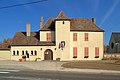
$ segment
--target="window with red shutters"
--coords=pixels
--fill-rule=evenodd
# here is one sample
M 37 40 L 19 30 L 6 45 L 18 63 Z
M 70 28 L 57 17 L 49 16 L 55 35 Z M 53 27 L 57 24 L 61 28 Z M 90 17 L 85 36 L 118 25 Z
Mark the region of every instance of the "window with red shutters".
M 51 33 L 46 33 L 46 35 L 47 41 L 51 41 Z
M 85 41 L 88 41 L 88 33 L 85 33 L 84 36 L 85 37 Z
M 77 41 L 77 33 L 73 33 L 73 41 Z
M 73 47 L 73 58 L 77 58 L 77 47 Z
M 84 49 L 84 58 L 88 58 L 89 56 L 89 49 L 90 48 L 86 47 Z
M 95 58 L 99 58 L 99 47 L 95 47 Z

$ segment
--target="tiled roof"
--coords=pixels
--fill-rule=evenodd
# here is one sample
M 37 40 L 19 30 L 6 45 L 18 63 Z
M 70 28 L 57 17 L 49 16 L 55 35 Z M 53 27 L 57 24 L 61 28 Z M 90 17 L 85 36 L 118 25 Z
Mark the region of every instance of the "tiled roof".
M 43 28 L 42 26 L 40 30 L 53 30 L 51 31 L 55 30 L 55 21 L 54 23 L 55 19 L 56 18 L 49 18 L 45 25 L 43 25 Z
M 70 28 L 71 31 L 77 31 L 75 30 L 80 31 L 104 31 L 101 29 L 97 26 L 95 25 L 97 24 L 95 24 L 90 20 L 86 18 L 71 18 L 70 21 L 71 21 Z
M 65 12 L 61 11 L 60 12 L 57 17 L 57 19 L 67 19 L 68 17 L 63 13 Z
M 70 24 L 70 30 L 73 31 L 97 31 L 100 32 L 98 31 L 103 32 L 105 31 L 101 29 L 95 24 L 90 20 L 86 18 L 71 18 L 69 19 L 71 23 Z M 41 28 L 41 31 L 46 30 L 55 30 L 55 20 L 57 19 L 53 18 L 52 18 L 48 19 L 48 20 L 45 25 Z
M 115 41 L 115 43 L 120 43 L 120 32 L 113 32 L 112 35 Z
M 39 32 L 31 32 L 30 36 L 26 36 L 26 32 L 16 32 L 15 36 L 14 37 L 11 45 L 18 46 L 18 45 L 21 46 L 32 46 L 41 45 L 42 46 L 51 45 L 51 46 L 55 44 L 52 42 L 40 42 L 39 39 Z
M 5 49 L 9 48 L 10 43 L 5 42 L 1 43 L 3 42 L 0 42 L 0 49 Z
M 95 31 L 93 32 L 97 31 L 100 32 L 98 31 L 103 32 L 105 31 L 101 29 L 95 24 L 90 20 L 86 18 L 69 18 L 62 12 L 64 11 L 60 11 L 60 12 L 57 17 L 58 18 L 49 18 L 45 25 L 43 27 L 42 26 L 40 30 L 42 31 L 45 30 L 55 30 L 55 20 L 62 20 L 60 19 L 67 20 L 65 19 L 70 20 L 70 30 L 73 31 Z
M 31 32 L 31 35 L 30 33 L 31 36 L 26 36 L 26 32 L 17 32 L 14 37 L 12 43 L 12 45 L 37 45 L 38 43 L 38 38 L 39 40 L 38 36 L 38 33 L 36 32 Z

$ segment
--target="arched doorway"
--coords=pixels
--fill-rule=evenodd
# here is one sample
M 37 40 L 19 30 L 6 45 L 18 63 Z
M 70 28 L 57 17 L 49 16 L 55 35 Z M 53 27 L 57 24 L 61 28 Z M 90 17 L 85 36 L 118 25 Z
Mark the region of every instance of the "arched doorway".
M 53 60 L 53 54 L 52 50 L 48 49 L 46 51 L 45 49 L 44 56 L 44 60 Z

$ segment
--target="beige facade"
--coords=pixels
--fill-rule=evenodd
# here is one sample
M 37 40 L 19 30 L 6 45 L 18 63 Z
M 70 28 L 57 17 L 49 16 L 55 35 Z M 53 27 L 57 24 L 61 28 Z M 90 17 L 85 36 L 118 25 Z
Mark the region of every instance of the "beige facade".
M 71 50 L 70 48 L 71 55 L 71 59 L 76 60 L 101 60 L 103 57 L 103 45 L 104 41 L 103 43 L 103 37 L 104 33 L 100 32 L 83 32 L 73 31 L 75 32 L 70 32 L 70 44 L 71 42 L 70 46 Z M 77 53 L 78 51 L 78 57 L 74 59 L 73 56 L 73 47 L 78 47 Z M 89 57 L 88 58 L 84 58 L 84 48 L 87 47 L 89 48 Z M 95 47 L 99 47 L 99 58 L 95 58 Z M 77 41 L 73 41 L 73 33 L 77 33 L 78 38 Z M 84 38 L 84 34 L 87 33 L 89 34 L 89 36 L 88 39 L 89 37 L 88 41 L 85 41 Z
M 26 60 L 34 61 L 35 60 L 39 58 L 39 59 L 44 60 L 53 60 L 60 59 L 60 61 L 80 60 L 100 60 L 103 58 L 103 54 L 104 36 L 104 31 L 98 27 L 96 26 L 95 22 L 93 22 L 87 19 L 81 19 L 77 18 L 70 19 L 65 16 L 62 12 L 60 12 L 57 18 L 53 19 L 53 18 L 48 20 L 44 26 L 42 26 L 40 31 L 36 33 L 30 33 L 31 37 L 25 37 L 27 36 L 23 33 L 17 33 L 14 38 L 15 39 L 13 43 L 14 43 L 11 47 L 11 60 L 18 60 L 22 58 L 24 57 L 22 56 L 26 56 Z M 73 37 L 74 32 L 76 34 L 77 40 L 74 41 L 74 35 Z M 85 48 L 87 47 L 88 48 L 87 55 L 87 57 L 85 57 L 86 52 Z M 87 41 L 85 41 L 85 34 L 87 34 Z M 50 38 L 50 41 L 47 41 L 47 38 Z M 76 51 L 73 50 L 74 46 L 76 49 Z M 87 24 L 85 23 L 88 23 L 92 26 L 90 26 Z M 17 38 L 20 36 L 19 41 Z M 46 35 L 49 33 L 51 35 Z M 31 41 L 29 43 L 28 39 L 29 40 Z M 34 55 L 35 53 L 36 50 L 36 55 Z M 18 43 L 22 42 L 21 43 L 21 44 Z M 37 42 L 34 41 L 36 40 Z M 96 56 L 97 53 L 97 58 Z M 25 41 L 26 39 L 27 41 Z M 96 49 L 97 47 L 97 51 Z M 75 58 L 74 56 L 75 54 Z
M 9 49 L 0 49 L 0 60 L 10 60 L 11 55 L 10 57 L 10 55 L 11 53 Z

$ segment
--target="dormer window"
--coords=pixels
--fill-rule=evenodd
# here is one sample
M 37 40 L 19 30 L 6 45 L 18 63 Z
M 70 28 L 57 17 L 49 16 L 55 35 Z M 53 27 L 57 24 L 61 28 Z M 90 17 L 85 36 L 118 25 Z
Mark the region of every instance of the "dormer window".
M 65 24 L 64 20 L 63 23 L 64 24 Z

